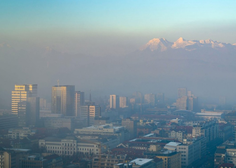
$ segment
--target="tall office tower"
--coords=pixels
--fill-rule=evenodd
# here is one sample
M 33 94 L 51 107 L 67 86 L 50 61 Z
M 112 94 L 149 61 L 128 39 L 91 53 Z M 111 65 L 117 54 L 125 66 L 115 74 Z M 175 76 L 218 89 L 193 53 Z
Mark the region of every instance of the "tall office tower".
M 187 89 L 185 88 L 178 88 L 178 98 L 180 98 L 184 96 L 187 96 Z
M 155 105 L 156 99 L 156 98 L 155 94 L 145 94 L 144 99 L 145 103 L 153 105 Z
M 85 92 L 76 91 L 75 94 L 75 116 L 79 116 L 80 114 L 80 106 L 83 106 L 85 104 L 84 93 Z
M 119 108 L 119 96 L 117 95 L 110 95 L 110 107 L 111 109 L 115 109 Z
M 38 124 L 40 107 L 39 108 L 40 104 L 39 106 L 40 102 L 40 98 L 38 97 L 28 97 L 27 101 L 28 105 L 27 107 L 28 109 L 27 108 L 28 116 L 27 114 L 28 125 L 32 126 L 36 126 Z
M 28 124 L 27 116 L 29 112 L 27 111 L 29 110 L 28 103 L 27 101 L 22 101 L 24 102 L 19 102 L 18 105 L 18 126 L 21 127 L 26 127 Z
M 120 97 L 119 100 L 119 106 L 120 108 L 124 108 L 128 107 L 128 98 L 126 97 Z
M 15 89 L 16 90 L 12 91 L 12 101 L 11 106 L 12 110 L 12 114 L 16 114 L 17 116 L 18 112 L 18 103 L 25 101 L 27 101 L 27 98 L 30 97 L 37 97 L 37 84 L 24 84 L 22 85 L 15 85 Z
M 95 118 L 97 118 L 101 116 L 101 107 L 97 105 L 90 105 L 89 108 L 89 125 L 93 125 L 94 123 Z
M 74 111 L 75 105 L 75 86 L 73 85 L 59 85 L 52 87 L 52 103 L 51 105 L 52 113 L 62 114 L 68 116 L 74 116 L 75 114 L 75 109 Z
M 187 110 L 188 101 L 187 103 L 188 99 L 188 97 L 186 96 L 182 96 L 182 97 L 177 99 L 176 104 L 176 109 L 181 110 Z
M 188 103 L 187 108 L 188 110 L 196 112 L 198 111 L 198 97 L 194 96 L 189 96 L 187 102 Z
M 21 102 L 18 103 L 18 125 L 19 127 L 32 126 L 36 126 L 38 124 L 39 116 L 39 97 L 29 97 L 28 96 L 27 101 Z
M 95 118 L 101 116 L 101 107 L 96 105 L 83 105 L 85 106 L 80 106 L 80 110 L 81 112 L 79 116 L 79 117 L 84 124 L 84 126 L 88 126 L 94 124 L 94 122 Z

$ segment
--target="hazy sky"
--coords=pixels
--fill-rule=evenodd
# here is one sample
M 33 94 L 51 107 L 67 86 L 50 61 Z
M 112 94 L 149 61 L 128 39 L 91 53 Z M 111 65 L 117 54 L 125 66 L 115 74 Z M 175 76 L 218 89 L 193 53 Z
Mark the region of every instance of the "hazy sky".
M 234 32 L 236 28 L 236 0 L 226 0 L 222 1 L 218 0 L 192 0 L 165 0 L 105 0 L 42 0 L 38 1 L 26 0 L 2 0 L 0 7 L 0 42 L 6 42 L 17 46 L 27 44 L 37 45 L 43 47 L 48 46 L 63 51 L 78 52 L 96 55 L 104 55 L 118 53 L 118 54 L 131 52 L 155 37 L 164 37 L 173 42 L 181 36 L 187 39 L 212 39 L 226 42 L 235 43 L 236 33 Z

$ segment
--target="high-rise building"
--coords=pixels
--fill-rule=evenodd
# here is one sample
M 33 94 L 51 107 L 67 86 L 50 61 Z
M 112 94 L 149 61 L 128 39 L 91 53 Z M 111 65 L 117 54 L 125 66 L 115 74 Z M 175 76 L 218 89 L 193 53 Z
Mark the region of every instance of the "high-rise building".
M 80 106 L 81 106 L 85 105 L 84 92 L 76 91 L 75 94 L 75 116 L 79 116 L 80 112 Z
M 178 88 L 178 97 L 180 98 L 184 96 L 187 96 L 187 89 L 185 88 Z
M 60 85 L 52 87 L 52 103 L 51 105 L 52 113 L 62 114 L 68 116 L 74 116 L 75 114 L 75 109 L 74 111 L 75 105 L 75 86 L 73 85 Z
M 110 107 L 111 109 L 115 109 L 119 108 L 119 96 L 117 95 L 110 95 Z
M 18 105 L 18 126 L 21 127 L 26 127 L 28 125 L 27 116 L 29 112 L 28 113 L 29 107 L 29 103 L 26 101 L 22 101 L 24 102 L 19 102 Z
M 99 118 L 101 115 L 101 107 L 97 105 L 90 105 L 89 108 L 89 125 L 93 125 L 95 120 L 95 118 Z
M 27 100 L 28 104 L 28 108 L 30 108 L 26 111 L 28 111 L 27 119 L 28 121 L 28 125 L 35 126 L 37 125 L 39 118 L 39 113 L 40 109 L 39 111 L 40 98 L 38 97 L 29 97 Z
M 120 102 L 119 106 L 120 108 L 124 108 L 128 107 L 128 98 L 126 97 L 120 97 L 119 100 L 119 104 Z
M 85 106 L 80 106 L 80 112 L 81 112 L 79 116 L 78 116 L 83 122 L 84 120 L 85 126 L 93 125 L 94 123 L 95 118 L 99 118 L 97 117 L 101 116 L 101 107 L 97 105 L 83 105 Z
M 188 101 L 188 97 L 187 96 L 183 96 L 179 98 L 178 98 L 176 102 L 176 109 L 181 110 L 187 110 Z
M 12 101 L 11 106 L 12 110 L 12 114 L 16 114 L 17 116 L 18 112 L 18 103 L 22 102 L 27 101 L 27 98 L 30 97 L 37 97 L 37 84 L 24 84 L 22 85 L 15 85 L 15 88 L 13 92 L 12 90 Z
M 39 118 L 39 97 L 28 97 L 26 101 L 18 103 L 18 125 L 19 127 L 32 126 L 36 126 L 38 122 Z
M 155 105 L 156 99 L 156 95 L 154 94 L 145 94 L 144 99 L 145 103 L 152 105 Z
M 187 103 L 188 101 L 187 109 L 191 111 L 197 112 L 198 108 L 198 97 L 194 96 L 189 96 L 188 99 Z

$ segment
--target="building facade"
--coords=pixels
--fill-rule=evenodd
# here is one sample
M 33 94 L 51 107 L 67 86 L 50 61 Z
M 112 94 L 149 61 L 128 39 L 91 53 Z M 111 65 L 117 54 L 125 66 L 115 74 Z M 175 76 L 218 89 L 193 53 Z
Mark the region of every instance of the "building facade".
M 75 86 L 73 85 L 60 85 L 52 87 L 52 102 L 51 107 L 52 113 L 62 114 L 66 116 L 74 116 L 75 114 L 75 109 L 74 111 L 75 105 Z
M 110 95 L 110 107 L 111 109 L 115 109 L 119 108 L 119 96 L 117 95 Z

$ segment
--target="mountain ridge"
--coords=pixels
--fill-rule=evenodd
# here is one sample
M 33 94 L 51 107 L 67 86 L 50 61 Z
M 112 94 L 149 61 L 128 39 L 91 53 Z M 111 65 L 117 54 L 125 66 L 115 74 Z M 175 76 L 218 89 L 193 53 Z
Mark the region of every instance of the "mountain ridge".
M 190 51 L 199 49 L 203 48 L 220 49 L 232 49 L 232 48 L 236 50 L 236 43 L 230 44 L 232 43 L 227 43 L 211 40 L 213 39 L 199 40 L 187 40 L 182 37 L 181 37 L 176 40 L 177 41 L 171 42 L 169 41 L 164 38 L 154 38 L 148 41 L 148 43 L 147 43 L 140 48 L 140 51 L 149 50 L 153 52 L 156 51 L 163 52 L 167 50 L 183 49 L 187 51 Z

